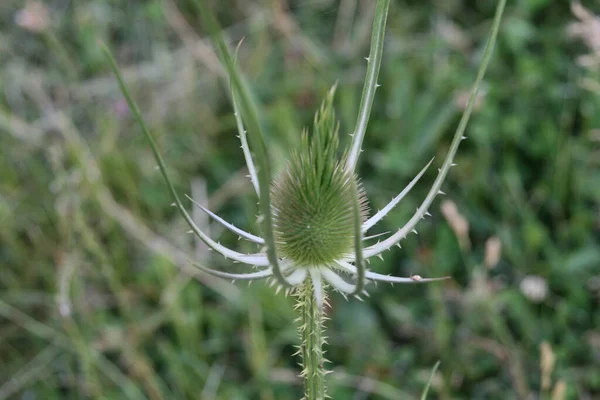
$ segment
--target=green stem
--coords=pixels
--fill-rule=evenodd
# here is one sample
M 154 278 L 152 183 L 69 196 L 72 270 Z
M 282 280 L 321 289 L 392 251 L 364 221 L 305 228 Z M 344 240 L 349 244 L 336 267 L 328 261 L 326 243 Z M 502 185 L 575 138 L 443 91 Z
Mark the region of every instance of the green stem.
M 297 308 L 301 314 L 299 320 L 301 324 L 299 328 L 301 336 L 301 346 L 300 353 L 302 357 L 302 365 L 303 369 L 301 375 L 304 379 L 305 391 L 305 395 L 304 400 L 324 400 L 326 395 L 325 378 L 326 372 L 324 364 L 327 360 L 324 358 L 323 347 L 325 340 L 323 335 L 324 321 L 323 312 L 316 302 L 314 295 L 313 285 L 311 280 L 307 279 L 302 287 L 298 289 L 298 299 Z

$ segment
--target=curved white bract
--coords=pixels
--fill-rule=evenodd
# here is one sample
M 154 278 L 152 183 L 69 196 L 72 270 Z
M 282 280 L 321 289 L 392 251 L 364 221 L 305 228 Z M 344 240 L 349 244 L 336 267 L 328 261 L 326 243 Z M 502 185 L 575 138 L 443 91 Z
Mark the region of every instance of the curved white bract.
M 369 240 L 386 235 L 390 233 L 390 231 L 386 231 L 381 233 L 368 236 L 362 238 L 364 239 L 361 240 L 365 241 Z
M 253 161 L 248 142 L 247 137 L 247 133 L 243 126 L 243 124 L 237 104 L 234 96 L 232 101 L 234 109 L 234 112 L 238 129 L 241 146 L 244 156 L 248 170 L 251 182 L 258 197 L 260 195 L 258 177 L 256 172 L 256 168 Z
M 417 275 L 409 277 L 400 277 L 384 275 L 372 272 L 366 272 L 366 278 L 375 281 L 394 283 L 423 283 L 444 280 L 449 279 L 449 277 L 431 278 L 423 278 Z
M 192 198 L 186 195 L 187 198 L 191 201 L 204 212 L 222 225 L 227 229 L 243 238 L 258 244 L 264 245 L 265 243 L 263 239 L 257 236 L 247 232 L 229 223 L 220 217 L 201 205 Z
M 236 273 L 229 273 L 205 267 L 201 265 L 193 263 L 194 266 L 203 271 L 212 275 L 223 278 L 235 280 L 250 280 L 263 279 L 272 276 L 272 269 L 270 268 L 256 272 L 250 273 L 234 274 Z
M 306 269 L 304 268 L 298 268 L 300 269 L 296 269 L 286 277 L 287 281 L 292 285 L 296 286 L 299 285 L 304 282 L 308 274 Z
M 328 268 L 322 268 L 321 273 L 324 279 L 335 289 L 339 291 L 348 294 L 352 294 L 355 290 L 356 286 L 351 284 L 347 282 L 341 277 L 335 273 L 335 272 Z
M 317 303 L 318 307 L 322 307 L 323 303 L 323 299 L 324 297 L 322 283 L 321 278 L 321 274 L 318 268 L 309 268 L 308 270 L 311 277 L 313 288 L 316 303 Z
M 407 186 L 382 209 L 370 218 L 363 224 L 362 229 L 363 233 L 368 230 L 378 222 L 402 200 L 410 191 L 419 180 L 434 160 L 432 159 Z M 374 237 L 378 235 L 372 236 Z

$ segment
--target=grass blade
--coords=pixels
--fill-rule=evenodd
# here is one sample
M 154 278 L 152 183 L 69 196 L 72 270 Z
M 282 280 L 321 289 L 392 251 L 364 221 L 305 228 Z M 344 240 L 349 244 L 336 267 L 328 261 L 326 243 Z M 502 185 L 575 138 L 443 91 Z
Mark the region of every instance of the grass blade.
M 426 386 L 423 391 L 423 392 L 421 396 L 421 400 L 426 400 L 428 393 L 434 377 L 439 367 L 441 362 L 437 361 L 432 370 L 430 377 Z

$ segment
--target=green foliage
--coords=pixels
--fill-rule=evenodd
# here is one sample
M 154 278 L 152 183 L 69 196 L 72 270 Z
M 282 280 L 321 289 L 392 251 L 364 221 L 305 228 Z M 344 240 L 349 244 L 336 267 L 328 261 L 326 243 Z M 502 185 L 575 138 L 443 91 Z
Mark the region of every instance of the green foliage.
M 190 193 L 190 182 L 199 177 L 206 183 L 210 208 L 236 225 L 255 232 L 256 200 L 248 180 L 227 93 L 207 63 L 194 58 L 196 45 L 187 46 L 167 1 L 133 2 L 78 1 L 52 8 L 53 33 L 57 41 L 15 26 L 15 15 L 24 2 L 9 0 L 0 5 L 0 201 L 0 398 L 36 397 L 46 399 L 108 398 L 113 399 L 298 399 L 303 393 L 293 358 L 296 330 L 289 320 L 293 302 L 260 283 L 238 288 L 193 272 L 177 250 L 200 254 L 195 261 L 230 268 L 236 266 L 195 248 L 170 203 L 147 146 L 127 111 L 95 40 L 101 39 L 112 48 L 164 155 L 178 193 Z M 434 363 L 441 361 L 428 392 L 429 398 L 504 399 L 538 396 L 552 399 L 551 392 L 565 383 L 565 399 L 598 398 L 598 293 L 600 181 L 597 132 L 600 122 L 600 95 L 584 82 L 598 82 L 598 70 L 586 70 L 575 60 L 590 50 L 564 33 L 574 19 L 566 2 L 509 2 L 494 58 L 484 82 L 485 93 L 471 121 L 443 190 L 469 224 L 468 241 L 462 246 L 434 201 L 429 219 L 397 249 L 368 265 L 371 270 L 399 275 L 452 276 L 453 280 L 438 285 L 368 287 L 372 298 L 348 303 L 334 293 L 330 299 L 327 356 L 337 368 L 327 378 L 333 398 L 360 396 L 375 399 L 419 398 L 429 380 Z M 472 84 L 496 1 L 482 2 L 394 2 L 390 7 L 382 67 L 359 169 L 372 209 L 384 206 L 435 155 L 439 161 L 448 149 L 462 109 L 459 92 Z M 215 9 L 233 45 L 245 35 L 238 62 L 263 104 L 273 171 L 282 170 L 289 148 L 300 144 L 300 128 L 311 124 L 314 112 L 327 88 L 339 80 L 335 103 L 343 146 L 349 142 L 360 100 L 369 38 L 364 28 L 372 21 L 371 2 L 359 2 L 350 18 L 340 13 L 339 2 L 302 2 L 277 18 L 238 1 Z M 435 176 L 433 167 L 385 222 L 384 232 L 402 226 L 425 195 Z M 543 278 L 549 290 L 537 301 L 520 288 L 531 275 Z M 191 1 L 178 1 L 185 22 L 202 34 L 202 26 Z M 503 243 L 498 264 L 486 265 L 486 243 L 493 236 Z M 541 343 L 548 343 L 556 359 L 552 368 L 544 367 L 551 384 L 543 383 Z M 257 249 L 224 231 L 220 242 L 252 252 Z M 285 25 L 287 16 L 298 25 Z

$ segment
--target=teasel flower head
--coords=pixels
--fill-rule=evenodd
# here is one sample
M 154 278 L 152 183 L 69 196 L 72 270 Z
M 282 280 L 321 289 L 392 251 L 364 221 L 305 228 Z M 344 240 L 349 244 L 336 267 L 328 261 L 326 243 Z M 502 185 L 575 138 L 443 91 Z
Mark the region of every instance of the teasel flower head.
M 261 236 L 241 230 L 189 198 L 198 207 L 216 221 L 242 238 L 258 245 L 259 251 L 248 255 L 229 248 L 211 238 L 195 224 L 172 184 L 157 146 L 136 105 L 129 94 L 114 60 L 108 50 L 104 49 L 130 108 L 150 143 L 158 165 L 178 209 L 194 233 L 212 249 L 228 259 L 248 266 L 248 273 L 233 273 L 211 269 L 201 265 L 195 265 L 209 274 L 233 280 L 251 280 L 270 279 L 273 285 L 290 292 L 310 279 L 316 305 L 321 308 L 325 300 L 324 286 L 328 285 L 343 294 L 359 297 L 365 293 L 365 284 L 369 282 L 410 283 L 423 283 L 447 278 L 399 277 L 383 275 L 366 269 L 364 261 L 377 256 L 397 245 L 410 233 L 416 233 L 416 225 L 429 215 L 428 210 L 436 196 L 442 194 L 441 186 L 451 167 L 460 142 L 467 138 L 463 135 L 492 51 L 505 1 L 501 0 L 497 9 L 492 30 L 470 97 L 447 154 L 427 195 L 406 224 L 374 244 L 366 245 L 370 240 L 382 235 L 369 236 L 367 232 L 391 212 L 424 175 L 432 160 L 384 207 L 369 217 L 366 197 L 355 171 L 367 127 L 375 92 L 380 86 L 377 81 L 381 60 L 389 0 L 378 0 L 376 10 L 365 82 L 355 128 L 348 149 L 340 150 L 338 125 L 333 108 L 335 87 L 330 90 L 315 116 L 312 129 L 303 132 L 299 148 L 292 150 L 283 172 L 273 178 L 257 104 L 235 62 L 237 52 L 232 54 L 220 34 L 218 25 L 210 13 L 203 13 L 204 21 L 216 42 L 216 48 L 229 74 L 232 100 L 242 150 L 253 186 L 259 201 Z
M 333 109 L 334 86 L 315 117 L 312 134 L 305 130 L 302 135 L 300 148 L 293 151 L 285 169 L 274 181 L 271 188 L 273 216 L 276 244 L 282 257 L 291 260 L 294 264 L 314 268 L 334 265 L 337 260 L 347 258 L 353 251 L 354 235 L 353 207 L 357 196 L 360 207 L 361 221 L 365 221 L 367 214 L 367 204 L 365 195 L 358 182 L 358 177 L 344 166 L 344 156 L 339 159 L 339 147 L 338 126 Z

